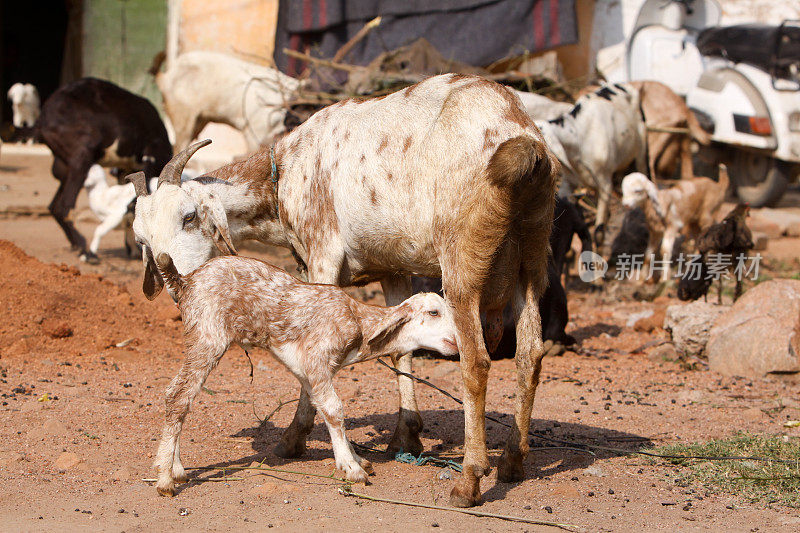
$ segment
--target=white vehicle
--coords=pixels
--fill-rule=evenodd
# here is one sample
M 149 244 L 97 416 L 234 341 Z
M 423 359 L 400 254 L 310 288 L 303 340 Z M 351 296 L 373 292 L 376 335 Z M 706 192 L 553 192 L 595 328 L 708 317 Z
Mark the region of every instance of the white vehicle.
M 785 21 L 779 26 L 752 24 L 718 27 L 721 11 L 716 0 L 646 0 L 642 5 L 626 48 L 626 73 L 629 80 L 648 79 L 661 81 L 683 96 L 703 127 L 712 134 L 712 145 L 702 150 L 698 158 L 705 170 L 715 169 L 720 162 L 727 163 L 733 184 L 740 199 L 756 207 L 775 203 L 781 198 L 789 182 L 800 177 L 800 21 Z

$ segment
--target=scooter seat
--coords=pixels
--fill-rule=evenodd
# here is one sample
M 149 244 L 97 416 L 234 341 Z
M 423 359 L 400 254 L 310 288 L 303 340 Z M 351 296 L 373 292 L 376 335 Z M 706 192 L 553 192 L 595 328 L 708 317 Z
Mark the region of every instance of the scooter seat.
M 778 26 L 754 24 L 744 24 L 731 26 L 706 28 L 697 37 L 697 48 L 703 55 L 724 57 L 734 62 L 746 63 L 766 71 L 778 77 L 791 77 L 790 64 L 800 64 L 800 26 Z

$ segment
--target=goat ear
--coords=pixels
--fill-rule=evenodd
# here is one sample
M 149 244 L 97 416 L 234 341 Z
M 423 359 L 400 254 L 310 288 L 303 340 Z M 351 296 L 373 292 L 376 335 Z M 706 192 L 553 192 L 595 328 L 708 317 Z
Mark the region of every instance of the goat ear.
M 202 200 L 200 206 L 203 219 L 204 228 L 211 236 L 216 246 L 221 253 L 225 255 L 239 255 L 233 244 L 229 229 L 227 215 L 221 203 L 212 194 L 206 199 Z
M 148 300 L 154 300 L 160 293 L 164 286 L 164 282 L 158 270 L 152 257 L 152 254 L 148 248 L 144 245 L 142 252 L 143 253 L 144 273 L 143 284 L 142 289 L 144 294 Z
M 392 339 L 403 325 L 407 323 L 411 318 L 407 308 L 398 308 L 382 321 L 377 326 L 374 331 L 369 334 L 366 340 L 367 345 L 373 349 L 378 349 Z

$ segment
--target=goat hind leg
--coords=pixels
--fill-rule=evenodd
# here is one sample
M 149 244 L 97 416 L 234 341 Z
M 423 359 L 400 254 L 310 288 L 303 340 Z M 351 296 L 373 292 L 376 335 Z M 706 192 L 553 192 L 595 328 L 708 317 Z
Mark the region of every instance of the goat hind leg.
M 300 393 L 297 410 L 291 423 L 283 433 L 279 442 L 273 450 L 276 455 L 283 458 L 294 458 L 302 456 L 306 449 L 306 438 L 313 428 L 316 410 L 305 387 L 302 387 Z
M 416 400 L 413 381 L 404 375 L 397 375 L 399 394 L 399 408 L 398 423 L 387 449 L 387 453 L 391 458 L 399 451 L 407 452 L 417 456 L 424 450 L 419 435 L 423 427 L 423 422 L 419 412 Z M 384 278 L 381 282 L 387 306 L 397 305 L 410 296 L 412 292 L 410 276 L 395 276 L 388 278 Z M 398 371 L 411 374 L 413 366 L 413 355 L 410 353 L 399 356 L 397 363 Z
M 516 294 L 514 307 L 516 320 L 517 348 L 515 358 L 517 373 L 517 391 L 515 403 L 515 420 L 498 465 L 498 480 L 505 482 L 520 481 L 524 479 L 524 460 L 528 452 L 528 435 L 533 404 L 541 370 L 544 353 L 540 312 L 534 283 L 529 280 L 520 279 L 521 293 Z
M 485 401 L 488 374 L 491 362 L 484 343 L 479 310 L 479 296 L 469 301 L 454 301 L 454 311 L 458 335 L 462 377 L 466 391 L 464 400 L 465 432 L 464 456 L 462 475 L 457 481 L 450 493 L 450 505 L 457 507 L 469 507 L 481 504 L 480 479 L 489 473 L 489 462 L 486 448 Z

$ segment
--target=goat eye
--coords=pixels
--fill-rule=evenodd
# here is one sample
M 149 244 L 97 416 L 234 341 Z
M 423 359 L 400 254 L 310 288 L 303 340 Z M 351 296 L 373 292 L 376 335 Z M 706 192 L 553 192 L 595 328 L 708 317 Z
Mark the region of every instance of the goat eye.
M 434 317 L 438 317 L 440 313 L 439 312 L 438 310 L 431 310 L 427 312 L 430 316 Z
M 190 223 L 194 220 L 196 216 L 196 212 L 191 212 L 191 213 L 184 215 L 183 220 L 184 225 Z

